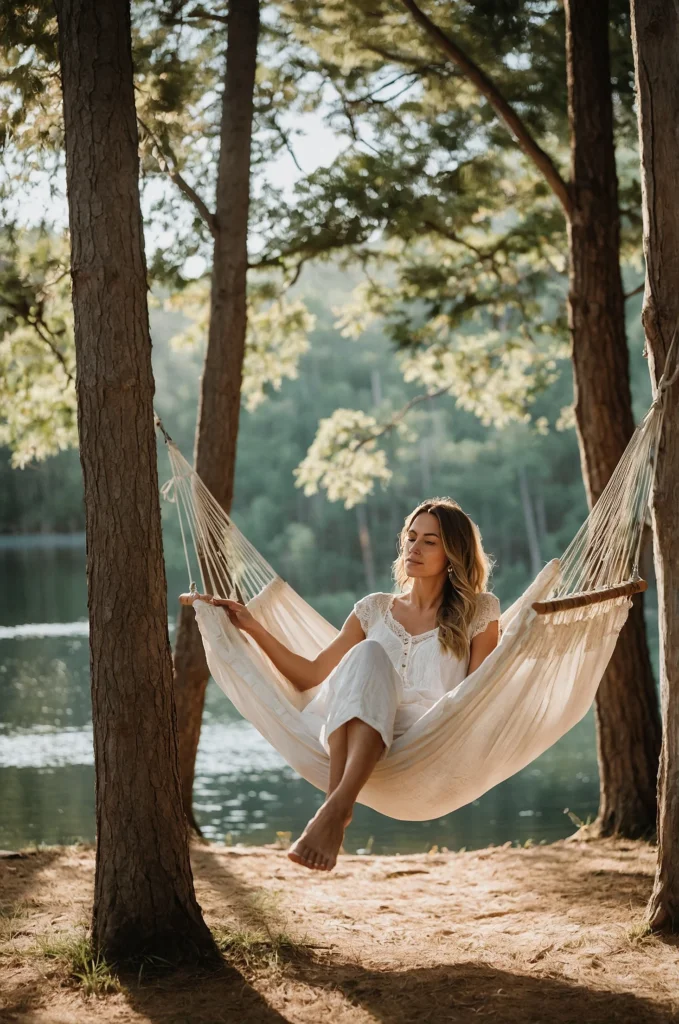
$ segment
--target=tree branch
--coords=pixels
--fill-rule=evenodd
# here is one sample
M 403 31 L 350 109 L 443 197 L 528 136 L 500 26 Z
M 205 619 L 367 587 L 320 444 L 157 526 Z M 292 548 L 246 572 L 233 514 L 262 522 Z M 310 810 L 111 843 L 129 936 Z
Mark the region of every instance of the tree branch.
M 48 347 L 61 365 L 69 381 L 75 385 L 75 377 L 69 368 L 64 355 L 59 348 L 55 334 L 45 320 L 41 312 L 42 304 L 38 303 L 38 309 L 34 310 L 31 305 L 26 299 L 14 301 L 3 295 L 1 304 L 16 317 L 22 319 L 34 329 L 37 335 Z M 65 275 L 60 274 L 57 281 Z M 63 273 L 70 273 L 70 269 Z
M 486 99 L 500 119 L 515 138 L 519 146 L 540 171 L 561 204 L 567 217 L 570 217 L 571 205 L 569 188 L 550 157 L 538 144 L 521 118 L 511 105 L 504 98 L 494 83 L 476 63 L 437 25 L 420 8 L 414 0 L 402 0 L 403 5 L 441 51 L 455 64 Z
M 163 151 L 161 142 L 149 127 L 143 121 L 137 114 L 137 121 L 153 144 L 157 161 L 161 170 L 168 175 L 181 191 L 193 204 L 209 229 L 213 237 L 216 237 L 217 231 L 216 219 L 202 199 L 195 190 L 183 177 L 176 167 L 176 160 L 173 153 L 169 150 L 169 159 Z
M 624 294 L 624 300 L 627 300 L 638 294 L 643 292 L 645 288 L 645 283 L 642 283 L 635 288 L 631 291 Z
M 314 240 L 310 238 L 305 239 L 276 254 L 262 257 L 256 260 L 248 262 L 248 268 L 253 270 L 275 268 L 286 269 L 286 261 L 295 257 L 300 257 L 304 262 L 315 257 L 325 255 L 332 252 L 350 247 L 352 243 L 344 236 L 335 240 L 314 245 Z
M 448 385 L 430 393 L 426 393 L 418 395 L 411 399 L 384 424 L 378 432 L 369 435 L 359 441 L 354 451 L 357 450 L 369 441 L 375 440 L 392 431 L 413 407 L 423 402 L 435 399 L 449 392 L 453 385 Z
M 371 104 L 384 106 L 394 101 L 410 89 L 419 77 L 419 71 L 404 71 L 387 82 L 380 85 L 371 92 L 346 100 L 347 104 L 351 106 L 360 106 L 364 104 Z M 397 93 L 390 95 L 385 98 L 378 98 L 379 93 L 383 92 L 405 78 L 409 79 L 408 83 L 400 89 Z
M 448 240 L 464 247 L 476 254 L 480 260 L 488 259 L 492 259 L 494 253 L 487 253 L 460 237 L 457 233 L 430 219 L 423 221 L 424 226 L 428 228 L 435 233 Z
M 64 356 L 52 339 L 51 335 L 52 333 L 41 318 L 36 317 L 32 321 L 32 325 L 41 339 L 50 349 L 61 365 L 69 381 L 75 385 L 75 378 L 69 369 Z
M 283 146 L 288 153 L 297 169 L 301 174 L 305 173 L 297 158 L 290 140 L 290 133 L 285 131 L 279 123 L 277 118 L 273 116 L 270 122 L 272 129 L 278 136 Z
M 212 11 L 208 11 L 198 5 L 194 10 L 184 13 L 183 11 L 179 16 L 175 17 L 168 15 L 163 18 L 163 23 L 169 25 L 183 26 L 186 20 L 197 21 L 211 21 L 228 26 L 228 15 L 223 15 Z
M 413 57 L 400 51 L 389 50 L 385 47 L 372 43 L 365 43 L 365 49 L 369 52 L 374 53 L 386 60 L 395 64 L 402 64 L 413 67 L 419 73 L 429 71 L 431 72 L 437 69 L 442 69 L 445 65 L 434 65 Z
M 368 92 L 363 96 L 351 101 L 352 103 L 367 102 L 376 98 L 379 93 L 396 84 L 404 78 L 414 78 L 418 77 L 418 72 L 414 71 L 403 71 L 387 81 L 376 87 L 372 92 Z

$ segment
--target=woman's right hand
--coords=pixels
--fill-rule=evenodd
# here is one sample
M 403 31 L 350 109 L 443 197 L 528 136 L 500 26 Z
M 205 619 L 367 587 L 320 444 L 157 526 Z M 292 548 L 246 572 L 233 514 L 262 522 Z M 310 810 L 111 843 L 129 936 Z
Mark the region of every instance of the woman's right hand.
M 245 632 L 251 632 L 259 624 L 247 607 L 243 604 L 234 600 L 211 597 L 210 603 L 216 606 L 225 607 L 231 623 Z

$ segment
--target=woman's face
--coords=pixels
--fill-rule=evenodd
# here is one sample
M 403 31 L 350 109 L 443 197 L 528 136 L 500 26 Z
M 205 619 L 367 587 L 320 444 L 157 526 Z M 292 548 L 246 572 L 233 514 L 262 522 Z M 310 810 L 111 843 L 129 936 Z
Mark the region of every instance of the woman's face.
M 407 534 L 403 550 L 405 571 L 409 577 L 427 577 L 440 575 L 446 571 L 448 559 L 444 551 L 441 539 L 439 522 L 436 516 L 431 513 L 422 512 L 413 520 Z

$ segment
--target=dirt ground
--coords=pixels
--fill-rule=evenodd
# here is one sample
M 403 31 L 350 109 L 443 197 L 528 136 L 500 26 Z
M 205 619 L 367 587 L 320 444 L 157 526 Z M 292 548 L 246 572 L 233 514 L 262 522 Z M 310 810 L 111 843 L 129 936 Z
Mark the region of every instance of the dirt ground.
M 86 846 L 42 848 L 19 857 L 0 859 L 0 1018 L 3 1024 L 59 1024 L 157 1022 L 203 1024 L 222 1022 L 312 1024 L 396 1024 L 486 1021 L 529 1024 L 657 1024 L 679 1020 L 679 938 L 645 934 L 643 916 L 653 877 L 654 849 L 645 843 L 565 841 L 546 846 L 400 856 L 343 856 L 331 874 L 310 872 L 289 862 L 282 851 L 250 847 L 194 846 L 192 855 L 198 898 L 209 925 L 224 943 L 224 969 L 211 972 L 181 971 L 169 976 L 121 978 L 118 990 L 90 996 L 64 960 L 45 955 L 50 943 L 86 936 L 93 890 L 94 850 Z

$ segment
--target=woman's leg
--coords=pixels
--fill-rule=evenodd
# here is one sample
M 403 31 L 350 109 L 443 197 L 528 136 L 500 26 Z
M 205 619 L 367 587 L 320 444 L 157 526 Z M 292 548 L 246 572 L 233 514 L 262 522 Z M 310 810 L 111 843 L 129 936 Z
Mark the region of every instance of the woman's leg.
M 350 816 L 359 793 L 371 775 L 386 746 L 380 733 L 366 723 L 357 718 L 347 722 L 347 754 L 344 772 L 340 781 L 333 794 L 339 806 L 344 806 Z
M 325 709 L 325 722 L 321 735 L 321 741 L 330 755 L 330 764 L 327 799 L 288 852 L 289 859 L 308 867 L 329 870 L 334 866 L 346 826 L 351 818 L 354 803 L 380 757 L 391 742 L 396 711 L 402 695 L 402 683 L 383 647 L 376 640 L 366 639 L 347 653 L 331 678 Z
M 344 774 L 348 751 L 347 746 L 347 731 L 348 723 L 345 723 L 335 730 L 328 739 L 328 745 L 330 756 L 330 766 L 328 783 L 327 796 L 330 796 L 338 786 Z
M 346 762 L 341 778 L 329 792 L 325 802 L 311 820 L 302 834 L 288 852 L 289 859 L 308 867 L 323 870 L 331 870 L 335 865 L 345 829 L 351 818 L 354 805 L 359 793 L 370 776 L 386 745 L 379 732 L 356 717 L 336 730 L 329 739 L 331 750 L 331 786 L 333 781 L 332 764 L 333 738 L 340 732 L 344 732 L 346 739 Z M 343 742 L 340 738 L 334 748 L 341 752 Z

